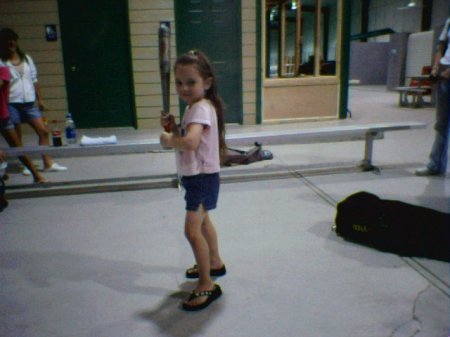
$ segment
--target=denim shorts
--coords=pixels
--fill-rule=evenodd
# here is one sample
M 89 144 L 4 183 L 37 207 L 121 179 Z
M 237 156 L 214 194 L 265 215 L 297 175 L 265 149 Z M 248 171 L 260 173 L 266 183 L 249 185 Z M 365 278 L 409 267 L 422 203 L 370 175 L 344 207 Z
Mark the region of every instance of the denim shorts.
M 42 114 L 40 110 L 35 106 L 34 102 L 27 103 L 12 103 L 8 104 L 9 117 L 9 121 L 3 128 L 8 129 L 14 128 L 14 125 L 24 123 L 37 118 L 42 118 Z
M 216 208 L 217 204 L 220 185 L 220 177 L 219 173 L 214 173 L 212 174 L 200 174 L 192 176 L 182 176 L 181 182 L 185 190 L 186 210 L 189 211 L 198 211 L 200 204 L 203 204 L 203 208 L 208 211 Z

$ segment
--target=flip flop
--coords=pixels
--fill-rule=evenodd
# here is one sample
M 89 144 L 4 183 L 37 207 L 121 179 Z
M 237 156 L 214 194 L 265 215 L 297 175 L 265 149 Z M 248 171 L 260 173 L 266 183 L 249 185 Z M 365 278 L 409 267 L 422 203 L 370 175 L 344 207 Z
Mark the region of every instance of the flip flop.
M 44 178 L 44 179 L 35 180 L 33 183 L 35 185 L 45 185 L 50 183 L 50 181 Z
M 185 274 L 186 278 L 191 278 L 189 279 L 197 278 L 199 277 L 198 268 L 197 264 L 196 266 L 195 264 L 194 266 L 186 270 Z M 217 269 L 211 269 L 210 272 L 210 276 L 216 277 L 218 276 L 222 276 L 226 274 L 226 268 L 224 264 L 221 268 Z
M 222 295 L 222 292 L 220 286 L 216 284 L 215 283 L 213 289 L 209 291 L 205 291 L 197 292 L 193 291 L 189 296 L 183 303 L 182 305 L 182 309 L 186 311 L 198 311 L 203 309 L 209 306 L 211 303 Z M 205 301 L 195 305 L 190 305 L 189 302 L 196 298 L 200 297 L 205 296 L 207 297 Z

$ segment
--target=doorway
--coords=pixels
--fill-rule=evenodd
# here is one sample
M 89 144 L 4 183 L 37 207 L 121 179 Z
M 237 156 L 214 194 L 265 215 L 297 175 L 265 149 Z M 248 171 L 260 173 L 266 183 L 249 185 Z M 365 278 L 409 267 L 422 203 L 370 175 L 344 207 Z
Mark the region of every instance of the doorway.
M 204 52 L 211 61 L 216 76 L 219 93 L 225 104 L 225 118 L 227 123 L 242 123 L 243 118 L 242 103 L 242 69 L 241 16 L 241 1 L 209 0 L 175 0 L 175 7 L 177 53 L 181 54 L 193 49 L 198 49 Z
M 126 127 L 136 127 L 136 121 L 132 75 L 127 0 L 118 0 L 114 1 L 104 0 L 58 0 L 67 94 L 69 110 L 72 114 L 78 128 Z

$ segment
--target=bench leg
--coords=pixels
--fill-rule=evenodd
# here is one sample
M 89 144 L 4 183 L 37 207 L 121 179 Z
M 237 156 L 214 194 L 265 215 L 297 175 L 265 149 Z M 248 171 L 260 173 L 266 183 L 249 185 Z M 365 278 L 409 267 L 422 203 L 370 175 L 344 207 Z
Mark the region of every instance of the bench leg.
M 370 171 L 374 169 L 375 168 L 372 164 L 373 144 L 374 137 L 377 136 L 377 132 L 367 132 L 365 136 L 365 145 L 364 158 L 361 163 L 360 167 L 365 171 Z
M 400 91 L 399 94 L 399 106 L 406 106 L 408 105 L 408 101 L 406 92 L 404 92 Z
M 416 108 L 423 107 L 424 103 L 423 97 L 421 93 L 417 93 L 416 98 L 415 106 Z

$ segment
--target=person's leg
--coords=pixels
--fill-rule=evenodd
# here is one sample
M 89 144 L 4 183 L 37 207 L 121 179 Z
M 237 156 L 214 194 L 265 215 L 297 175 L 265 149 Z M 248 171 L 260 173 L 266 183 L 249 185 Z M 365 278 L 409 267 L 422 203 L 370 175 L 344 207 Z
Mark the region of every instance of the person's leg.
M 448 80 L 440 80 L 438 84 L 439 86 L 438 91 L 436 115 L 436 122 L 434 127 L 435 131 L 435 138 L 430 155 L 430 160 L 427 167 L 431 172 L 435 172 L 441 174 L 445 173 L 447 162 L 448 140 L 449 116 L 448 107 L 449 109 Z
M 198 211 L 186 211 L 185 228 L 185 235 L 191 246 L 198 267 L 199 277 L 198 283 L 196 289 L 198 291 L 211 290 L 214 284 L 210 276 L 210 253 L 208 243 L 202 232 L 202 224 L 205 218 L 205 212 L 202 205 L 200 206 Z
M 19 123 L 15 124 L 14 123 L 14 127 L 15 133 L 17 136 L 19 146 L 21 147 L 23 146 L 22 137 L 22 133 L 21 124 Z M 22 173 L 23 175 L 28 176 L 32 174 L 31 170 L 24 164 L 24 169 L 23 167 Z
M 49 145 L 48 131 L 43 121 L 42 114 L 39 109 L 35 107 L 33 103 L 12 103 L 8 105 L 8 109 L 10 116 L 10 122 L 14 124 L 15 131 L 20 142 L 20 146 L 22 146 L 22 134 L 21 123 L 27 122 L 34 130 L 38 134 L 39 140 L 39 145 Z M 53 163 L 50 157 L 43 155 L 43 168 L 45 169 L 50 167 Z M 24 173 L 27 171 L 25 169 L 23 174 L 27 175 L 30 173 Z
M 14 129 L 18 139 L 19 143 L 18 147 L 19 146 L 23 146 L 22 139 L 22 132 L 21 125 L 19 124 L 14 124 Z
M 186 204 L 185 234 L 192 248 L 196 262 L 196 273 L 198 277 L 198 282 L 195 289 L 183 303 L 182 308 L 188 311 L 193 311 L 200 310 L 206 307 L 222 295 L 222 291 L 219 285 L 215 284 L 211 278 L 211 261 L 210 244 L 213 250 L 213 255 L 218 256 L 217 237 L 213 226 L 208 216 L 208 210 L 215 209 L 217 200 L 219 183 L 218 174 L 216 175 L 201 175 L 190 177 L 183 177 L 182 182 L 186 192 L 185 196 Z M 190 278 L 187 272 L 187 277 Z
M 29 120 L 28 122 L 29 124 L 34 130 L 38 136 L 38 144 L 40 145 L 44 145 L 48 146 L 50 144 L 49 137 L 49 132 L 46 126 L 42 117 L 38 117 L 40 118 L 34 118 Z M 46 155 L 42 155 L 43 162 L 43 166 L 44 170 L 48 169 L 52 166 L 53 162 L 53 161 L 50 156 Z
M 196 261 L 198 269 L 199 277 L 197 285 L 193 292 L 184 301 L 182 306 L 184 310 L 191 311 L 195 311 L 200 310 L 208 306 L 214 300 L 221 296 L 222 292 L 220 286 L 214 283 L 210 276 L 210 257 L 208 244 L 202 233 L 202 229 L 201 229 L 205 213 L 201 205 L 199 211 L 187 211 L 186 217 L 185 228 L 186 236 L 191 245 Z
M 224 265 L 220 256 L 219 251 L 217 233 L 215 228 L 209 216 L 209 212 L 205 212 L 205 216 L 202 225 L 202 233 L 204 237 L 207 242 L 209 248 L 210 268 L 213 269 L 221 269 Z
M 420 168 L 415 171 L 415 174 L 419 176 L 426 176 L 444 174 L 446 173 L 447 159 L 449 130 L 449 111 L 448 113 L 449 105 L 448 81 L 440 78 L 436 88 L 437 93 L 436 106 L 436 119 L 434 127 L 435 132 L 435 136 L 431 150 L 429 162 L 426 167 Z
M 31 173 L 33 177 L 35 183 L 43 183 L 48 182 L 44 176 L 40 175 L 35 166 L 28 156 L 20 156 L 19 159 L 22 163 Z M 1 133 L 10 147 L 21 147 L 22 145 L 21 140 L 17 134 L 16 129 L 12 128 L 3 129 Z

